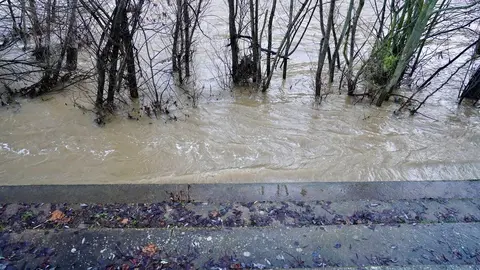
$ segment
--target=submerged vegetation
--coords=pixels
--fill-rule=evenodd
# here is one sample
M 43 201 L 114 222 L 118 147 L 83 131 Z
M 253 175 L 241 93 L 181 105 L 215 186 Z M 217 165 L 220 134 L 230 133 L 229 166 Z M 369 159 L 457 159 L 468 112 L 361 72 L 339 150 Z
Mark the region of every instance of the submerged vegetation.
M 319 45 L 312 92 L 319 102 L 337 86 L 348 94 L 380 106 L 392 96 L 401 98 L 399 111 L 408 110 L 414 114 L 436 93 L 448 84 L 459 90 L 459 102 L 470 98 L 476 103 L 480 98 L 480 84 L 478 62 L 480 51 L 480 1 L 428 0 L 339 1 L 309 0 L 271 1 L 249 0 L 229 0 L 213 3 L 228 10 L 225 45 L 228 53 L 214 52 L 218 59 L 213 60 L 221 87 L 231 89 L 236 85 L 243 85 L 265 92 L 269 90 L 274 74 L 281 71 L 284 81 L 288 76 L 288 64 L 301 43 L 305 43 L 305 33 L 314 26 L 322 32 L 317 41 Z M 172 110 L 185 105 L 196 106 L 204 86 L 199 86 L 195 72 L 195 53 L 198 39 L 203 37 L 210 39 L 209 33 L 203 30 L 204 20 L 213 4 L 208 0 L 147 1 L 143 0 L 27 0 L 8 0 L 0 3 L 2 39 L 0 46 L 0 98 L 2 105 L 10 104 L 17 95 L 35 97 L 71 86 L 88 85 L 92 107 L 76 104 L 83 109 L 97 113 L 97 123 L 104 124 L 107 116 L 124 104 L 133 104 L 137 109 L 127 115 L 134 120 L 141 114 L 151 117 L 171 114 Z

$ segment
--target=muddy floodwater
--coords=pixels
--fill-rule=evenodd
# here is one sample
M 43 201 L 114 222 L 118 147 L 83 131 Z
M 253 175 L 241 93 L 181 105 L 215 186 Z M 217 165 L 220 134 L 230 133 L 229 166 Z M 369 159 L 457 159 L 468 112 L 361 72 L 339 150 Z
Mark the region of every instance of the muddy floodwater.
M 421 117 L 398 117 L 391 115 L 394 105 L 378 108 L 365 105 L 351 105 L 347 97 L 331 95 L 318 109 L 312 105 L 311 97 L 287 93 L 260 97 L 256 95 L 238 94 L 233 97 L 201 104 L 198 108 L 186 109 L 188 116 L 175 122 L 145 119 L 138 121 L 119 118 L 100 129 L 93 122 L 93 117 L 72 106 L 70 96 L 66 93 L 46 101 L 25 99 L 17 113 L 2 109 L 0 139 L 0 184 L 82 184 L 105 183 L 197 183 L 275 181 L 354 181 L 471 179 L 480 177 L 480 117 L 477 109 L 457 108 L 454 102 L 442 100 L 428 106 L 424 113 L 435 114 L 436 120 Z
M 33 100 L 19 99 L 20 106 L 0 108 L 0 185 L 48 184 L 174 183 L 218 183 L 321 181 L 401 181 L 424 180 L 459 180 L 480 178 L 480 110 L 467 105 L 456 106 L 457 88 L 448 85 L 433 97 L 421 111 L 425 115 L 392 115 L 398 104 L 386 103 L 381 109 L 364 102 L 357 103 L 335 90 L 319 107 L 313 103 L 313 71 L 320 38 L 318 28 L 312 26 L 306 36 L 305 41 L 292 56 L 287 82 L 282 83 L 278 77 L 274 79 L 271 90 L 265 95 L 248 89 L 222 90 L 213 77 L 209 64 L 212 54 L 208 53 L 210 46 L 226 47 L 227 41 L 225 21 L 218 16 L 222 15 L 221 7 L 212 7 L 211 12 L 218 15 L 208 17 L 209 23 L 204 26 L 204 32 L 213 33 L 210 38 L 198 43 L 196 59 L 196 72 L 204 88 L 198 107 L 184 106 L 176 121 L 143 117 L 137 121 L 121 116 L 115 118 L 103 128 L 94 123 L 94 116 L 73 106 L 73 101 L 81 95 L 75 89 Z

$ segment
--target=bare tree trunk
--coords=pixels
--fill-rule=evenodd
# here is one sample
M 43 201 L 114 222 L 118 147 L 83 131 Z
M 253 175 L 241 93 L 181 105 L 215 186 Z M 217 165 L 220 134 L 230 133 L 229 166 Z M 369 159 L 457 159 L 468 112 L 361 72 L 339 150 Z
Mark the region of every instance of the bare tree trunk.
M 293 26 L 299 19 L 301 15 L 305 9 L 311 2 L 310 0 L 305 0 L 302 4 L 300 8 L 296 14 L 293 20 L 293 24 L 288 26 L 288 28 L 278 48 L 277 53 L 276 53 L 271 66 L 273 71 L 273 69 L 275 69 L 279 61 L 279 58 L 289 57 L 285 55 L 282 55 L 285 47 L 287 36 L 291 33 Z M 262 84 L 262 91 L 264 92 L 269 88 L 270 84 L 272 78 L 273 72 L 270 72 L 263 81 Z
M 69 25 L 68 29 L 67 38 L 66 61 L 66 66 L 67 70 L 72 71 L 76 70 L 77 66 L 78 53 L 77 30 L 76 16 L 77 12 L 77 8 L 78 0 L 70 0 L 70 6 L 69 4 L 71 14 L 70 15 Z
M 437 0 L 430 0 L 429 2 L 425 3 L 420 12 L 410 35 L 409 35 L 404 47 L 400 58 L 396 66 L 395 71 L 386 88 L 382 90 L 382 91 L 376 102 L 376 106 L 381 106 L 384 100 L 386 100 L 393 90 L 398 84 L 404 71 L 414 52 L 420 41 L 423 32 L 435 7 Z
M 189 33 L 190 29 L 191 21 L 189 13 L 189 7 L 188 0 L 184 0 L 183 7 L 184 32 L 184 40 L 185 44 L 184 49 L 184 53 L 185 73 L 185 77 L 190 77 L 190 56 L 191 44 L 190 35 Z
M 77 50 L 76 29 L 76 18 L 77 6 L 78 0 L 70 0 L 68 2 L 69 12 L 70 10 L 69 22 L 67 32 L 66 42 L 64 42 L 59 58 L 58 58 L 56 67 L 53 71 L 52 79 L 52 83 L 57 83 L 65 54 L 67 54 L 66 65 L 67 70 L 72 71 L 76 69 L 77 63 L 77 54 L 78 54 Z
M 54 23 L 56 22 L 56 8 L 57 2 L 56 0 L 52 0 L 53 2 L 51 4 L 51 22 Z
M 122 76 L 122 74 L 118 74 L 118 59 L 120 47 L 121 31 L 122 24 L 125 13 L 126 5 L 126 0 L 120 0 L 117 4 L 116 11 L 114 14 L 110 35 L 110 37 L 112 44 L 112 48 L 109 57 L 110 62 L 109 75 L 109 79 L 107 97 L 107 105 L 113 105 L 114 98 L 117 81 L 117 76 Z
M 360 0 L 354 17 L 353 20 L 351 28 L 350 43 L 350 49 L 349 60 L 346 79 L 347 79 L 347 83 L 348 95 L 352 96 L 354 93 L 356 87 L 355 82 L 353 78 L 353 69 L 354 59 L 355 45 L 356 31 L 358 23 L 358 21 L 364 5 L 364 0 Z
M 52 0 L 47 0 L 45 7 L 46 11 L 46 19 L 45 48 L 46 55 L 45 57 L 47 68 L 47 72 L 48 76 L 46 77 L 50 77 L 51 71 L 51 47 L 51 6 Z
M 413 76 L 414 72 L 415 72 L 419 62 L 422 52 L 428 38 L 424 38 L 419 47 L 416 53 L 416 56 L 411 68 L 409 76 Z M 436 13 L 434 17 L 430 23 L 430 25 L 424 37 L 428 37 L 433 29 L 437 24 L 437 21 L 440 15 L 440 13 Z M 445 5 L 446 1 L 447 0 L 443 0 L 439 7 L 440 9 Z
M 315 80 L 315 95 L 316 97 L 320 97 L 321 93 L 322 76 L 322 72 L 325 59 L 329 46 L 328 47 L 329 42 L 330 34 L 333 23 L 333 17 L 335 6 L 335 0 L 331 0 L 330 5 L 327 22 L 327 26 L 325 31 L 325 35 L 322 42 L 321 43 L 321 47 L 319 53 L 318 63 L 317 68 Z M 322 9 L 320 9 L 320 12 L 322 12 Z
M 20 29 L 18 27 L 15 16 L 13 9 L 13 6 L 11 0 L 7 0 L 7 3 L 10 14 L 12 21 L 12 28 L 15 34 L 18 34 Z
M 28 40 L 26 24 L 27 17 L 26 14 L 26 5 L 25 1 L 27 0 L 20 0 L 21 8 L 21 36 L 24 43 L 24 47 L 23 50 L 26 50 L 28 45 Z
M 250 12 L 250 23 L 252 42 L 252 54 L 253 58 L 254 68 L 253 72 L 254 76 L 253 78 L 257 85 L 260 83 L 257 79 L 258 64 L 259 60 L 258 39 L 258 35 L 256 27 L 258 26 L 258 18 L 254 15 L 256 14 L 255 9 L 254 0 L 249 0 Z
M 96 105 L 97 107 L 101 107 L 103 105 L 104 99 L 104 91 L 106 76 L 106 68 L 109 48 L 109 44 L 107 44 L 103 50 L 101 54 L 100 52 L 97 56 L 96 64 L 98 76 L 97 74 L 97 86 Z
M 178 44 L 180 29 L 182 26 L 182 0 L 178 0 L 176 1 L 177 5 L 176 15 L 175 24 L 173 37 L 172 54 L 172 70 L 173 72 L 177 72 L 179 68 L 178 65 Z
M 235 18 L 236 18 L 236 14 L 235 10 L 236 6 L 235 1 L 237 0 L 228 0 L 229 12 L 229 29 L 230 39 L 232 67 L 232 76 L 234 84 L 236 84 L 239 82 L 238 65 L 239 64 L 238 59 L 239 50 L 238 45 L 237 38 L 238 34 L 237 34 Z
M 255 36 L 256 41 L 255 41 L 257 57 L 256 66 L 256 82 L 257 86 L 260 86 L 261 82 L 262 75 L 261 68 L 261 36 L 259 36 L 259 29 L 258 25 L 259 17 L 259 0 L 256 0 L 255 3 L 255 33 L 256 31 Z
M 130 97 L 135 99 L 139 97 L 138 90 L 136 75 L 135 63 L 134 46 L 132 41 L 133 39 L 133 31 L 135 31 L 135 25 L 132 26 L 132 32 L 129 31 L 129 27 L 127 15 L 125 10 L 123 17 L 122 27 L 123 31 L 122 39 L 125 52 L 125 59 L 127 70 L 127 75 L 126 77 L 127 85 L 129 89 Z M 143 1 L 141 0 L 139 4 L 138 3 L 140 9 L 143 4 Z M 133 13 L 133 20 L 135 20 L 135 17 L 140 15 Z
M 293 24 L 292 23 L 293 15 L 293 10 L 294 0 L 290 0 L 289 13 L 289 25 Z M 283 68 L 282 79 L 284 80 L 286 79 L 287 71 L 288 60 L 286 57 L 283 61 Z M 292 41 L 290 35 L 287 36 L 287 41 L 285 51 L 285 55 L 289 55 L 290 46 Z
M 387 0 L 384 0 L 383 3 L 380 18 L 379 23 L 379 27 L 377 33 L 377 40 L 380 40 L 383 34 L 384 23 L 385 21 L 385 16 L 387 5 Z
M 267 37 L 268 41 L 267 42 L 267 59 L 266 68 L 267 68 L 266 72 L 267 78 L 270 74 L 271 70 L 271 62 L 272 42 L 272 33 L 273 21 L 276 9 L 276 6 L 277 0 L 273 0 L 272 5 L 272 9 L 269 18 L 268 24 Z
M 180 84 L 183 84 L 183 69 L 182 69 L 184 54 L 185 51 L 184 47 L 185 43 L 184 39 L 184 27 L 181 27 L 180 30 L 180 51 L 177 55 L 178 73 L 178 80 Z M 182 4 L 183 6 L 183 2 L 182 0 Z M 183 10 L 182 8 L 182 12 L 183 14 Z
M 354 4 L 354 0 L 350 0 L 349 6 L 347 12 L 344 24 L 338 40 L 335 41 L 335 44 L 333 54 L 333 59 L 339 58 L 339 49 L 344 39 L 351 20 L 351 15 L 353 10 Z M 330 79 L 331 83 L 333 80 L 335 67 L 335 63 L 333 60 L 330 64 Z
M 29 0 L 29 10 L 31 22 L 33 30 L 33 36 L 35 43 L 35 51 L 42 50 L 42 32 L 37 13 L 37 10 L 35 0 Z M 39 60 L 44 57 L 42 52 L 38 52 L 37 55 L 37 60 Z

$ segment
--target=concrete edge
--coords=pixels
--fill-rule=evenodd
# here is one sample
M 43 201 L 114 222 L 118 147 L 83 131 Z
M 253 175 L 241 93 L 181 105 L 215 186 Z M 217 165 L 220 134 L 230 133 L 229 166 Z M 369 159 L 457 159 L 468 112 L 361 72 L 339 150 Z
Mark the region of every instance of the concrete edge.
M 215 184 L 122 184 L 100 185 L 34 185 L 12 186 L 0 186 L 0 203 L 142 203 L 166 201 L 173 199 L 179 201 L 194 201 L 218 203 L 227 202 L 282 201 L 313 201 L 317 200 L 334 201 L 357 200 L 389 200 L 435 198 L 450 199 L 473 198 L 480 198 L 480 180 L 464 180 L 460 181 L 429 181 L 387 182 L 329 182 L 297 183 Z

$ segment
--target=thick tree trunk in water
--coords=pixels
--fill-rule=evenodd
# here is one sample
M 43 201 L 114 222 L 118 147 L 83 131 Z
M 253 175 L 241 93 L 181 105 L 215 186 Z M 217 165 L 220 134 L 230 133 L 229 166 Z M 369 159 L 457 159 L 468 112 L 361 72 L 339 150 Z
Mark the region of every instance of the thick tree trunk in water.
M 237 34 L 235 18 L 236 17 L 235 8 L 236 7 L 235 2 L 237 0 L 228 0 L 229 12 L 229 30 L 230 38 L 231 54 L 232 68 L 231 73 L 234 84 L 236 84 L 239 82 L 238 69 L 238 65 L 239 63 L 238 58 L 239 50 L 237 40 Z
M 66 63 L 67 70 L 72 71 L 76 70 L 77 66 L 78 53 L 77 30 L 76 17 L 78 0 L 70 0 L 70 6 L 71 12 L 67 37 Z
M 180 54 L 179 52 L 177 56 L 178 70 L 178 79 L 180 84 L 184 83 L 183 82 L 183 69 L 182 69 L 184 53 L 184 47 L 185 43 L 184 38 L 184 27 L 181 27 L 180 30 Z M 183 9 L 182 10 L 183 12 Z
M 110 67 L 109 68 L 108 88 L 107 93 L 107 104 L 112 107 L 113 104 L 117 82 L 117 77 L 123 75 L 118 73 L 118 59 L 121 42 L 121 30 L 123 19 L 123 17 L 126 13 L 126 0 L 119 0 L 113 12 L 113 19 L 111 25 L 109 36 L 109 40 L 106 45 L 103 52 L 101 61 L 105 61 L 108 59 Z M 100 71 L 103 71 L 102 68 L 106 68 L 106 64 L 100 66 Z M 100 73 L 99 77 L 103 76 Z
M 53 0 L 51 6 L 51 22 L 54 23 L 56 22 L 56 2 L 58 1 L 54 0 Z
M 111 43 L 112 42 L 108 41 L 102 52 L 97 55 L 96 65 L 98 74 L 97 77 L 97 87 L 96 106 L 99 107 L 103 106 L 104 98 L 104 91 L 106 75 L 106 69 L 109 51 L 110 51 Z
M 28 38 L 27 33 L 26 22 L 27 18 L 26 13 L 27 12 L 25 0 L 20 0 L 21 8 L 21 37 L 23 41 L 24 45 L 23 51 L 24 50 L 26 50 L 28 45 Z
M 176 3 L 177 3 L 176 18 L 174 32 L 173 36 L 172 55 L 172 70 L 173 72 L 177 72 L 179 68 L 178 61 L 178 44 L 180 29 L 182 26 L 182 0 L 177 0 Z
M 45 36 L 46 36 L 45 40 L 46 54 L 46 61 L 48 68 L 50 65 L 50 60 L 51 51 L 50 53 L 51 41 L 51 1 L 53 0 L 47 0 L 45 8 L 46 10 L 46 31 Z
M 271 70 L 271 61 L 272 41 L 272 33 L 273 21 L 275 13 L 277 0 L 273 0 L 272 5 L 272 9 L 269 18 L 267 34 L 268 38 L 267 44 L 267 48 L 268 52 L 267 53 L 266 74 L 267 78 L 270 74 Z
M 258 33 L 256 27 L 257 25 L 258 27 L 258 18 L 254 16 L 256 14 L 255 10 L 255 6 L 253 2 L 255 0 L 249 0 L 250 14 L 250 23 L 252 42 L 252 54 L 253 58 L 254 68 L 253 72 L 254 76 L 253 78 L 258 85 L 260 83 L 257 79 L 258 64 L 259 60 L 258 39 Z
M 132 98 L 139 98 L 136 76 L 135 62 L 134 49 L 133 51 L 134 46 L 132 42 L 133 34 L 129 30 L 128 20 L 127 15 L 125 10 L 123 17 L 123 23 L 122 27 L 123 31 L 123 37 L 122 35 L 123 44 L 125 51 L 125 59 L 127 67 L 127 74 L 126 78 L 129 89 L 131 99 Z
M 347 83 L 348 93 L 349 96 L 353 96 L 356 87 L 355 82 L 353 78 L 353 70 L 355 46 L 356 31 L 358 23 L 358 21 L 364 5 L 364 0 L 360 0 L 352 23 L 351 30 L 350 51 L 348 67 L 346 79 L 347 79 Z
M 255 47 L 257 56 L 255 77 L 257 86 L 260 86 L 261 82 L 262 73 L 261 70 L 261 36 L 259 36 L 259 29 L 258 25 L 259 17 L 259 0 L 256 0 L 255 3 L 255 33 L 256 31 L 255 38 Z
M 191 51 L 190 34 L 189 34 L 191 22 L 190 20 L 188 0 L 184 0 L 183 5 L 183 10 L 184 30 L 184 40 L 185 44 L 184 49 L 185 74 L 185 77 L 190 77 L 190 49 Z
M 316 74 L 315 81 L 315 95 L 316 97 L 320 97 L 321 93 L 321 87 L 322 81 L 321 77 L 324 63 L 325 59 L 329 46 L 328 47 L 329 42 L 330 34 L 333 23 L 333 17 L 335 6 L 335 0 L 331 0 L 327 22 L 327 26 L 325 31 L 325 35 L 321 44 L 318 61 Z M 322 9 L 320 9 L 320 12 L 322 12 Z
M 37 13 L 35 0 L 29 0 L 29 10 L 31 22 L 33 30 L 33 36 L 35 43 L 35 51 L 38 51 L 37 52 L 36 56 L 37 60 L 41 60 L 43 58 L 42 45 L 42 32 L 39 21 Z
M 416 48 L 419 44 L 422 34 L 435 7 L 437 0 L 431 0 L 423 6 L 418 17 L 416 21 L 413 29 L 406 42 L 404 47 L 400 58 L 396 66 L 395 71 L 386 88 L 382 90 L 382 91 L 376 102 L 376 106 L 381 106 L 384 100 L 386 100 L 393 90 L 398 84 L 401 79 L 402 74 L 403 74 L 408 63 L 413 55 Z

